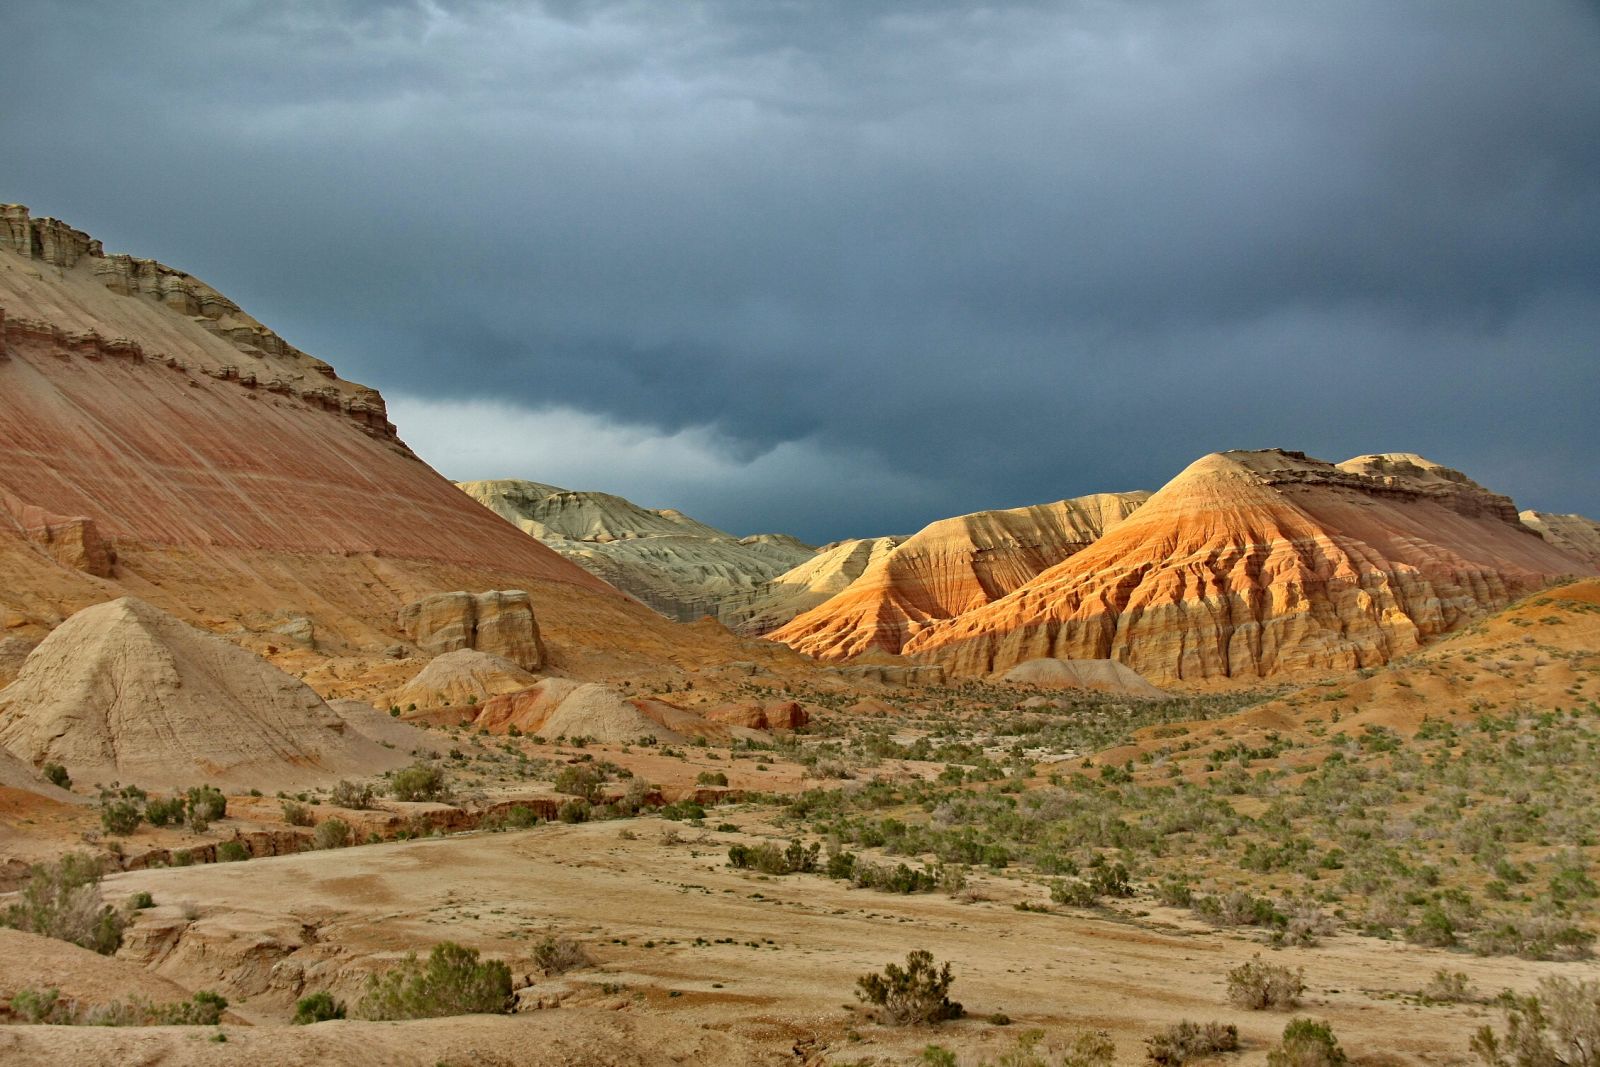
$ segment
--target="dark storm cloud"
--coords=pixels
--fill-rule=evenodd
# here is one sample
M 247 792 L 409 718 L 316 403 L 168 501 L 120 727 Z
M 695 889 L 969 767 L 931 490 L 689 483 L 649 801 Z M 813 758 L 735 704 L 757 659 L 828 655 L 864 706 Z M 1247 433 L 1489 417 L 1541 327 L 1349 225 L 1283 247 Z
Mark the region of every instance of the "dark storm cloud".
M 9 147 L 0 195 L 57 214 L 123 248 L 193 270 L 346 375 L 425 403 L 408 408 L 437 465 L 458 476 L 544 476 L 575 468 L 556 440 L 481 442 L 425 429 L 428 412 L 489 399 L 512 410 L 585 413 L 583 439 L 615 443 L 613 489 L 625 488 L 739 530 L 783 526 L 816 538 L 909 529 L 944 514 L 1159 483 L 1211 449 L 1284 445 L 1336 460 L 1362 451 L 1419 450 L 1540 508 L 1600 513 L 1593 406 L 1600 380 L 1600 16 L 1592 3 L 1529 2 L 901 3 L 350 3 L 8 4 L 0 131 Z M 676 482 L 604 427 L 687 447 Z

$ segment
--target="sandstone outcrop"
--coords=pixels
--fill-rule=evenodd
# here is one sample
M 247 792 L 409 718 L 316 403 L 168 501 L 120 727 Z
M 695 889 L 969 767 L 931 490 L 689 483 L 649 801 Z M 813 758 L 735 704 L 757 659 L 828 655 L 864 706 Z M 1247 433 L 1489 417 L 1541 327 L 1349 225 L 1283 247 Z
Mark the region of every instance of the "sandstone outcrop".
M 778 628 L 843 591 L 897 547 L 904 539 L 899 536 L 841 541 L 818 549 L 815 555 L 747 592 L 730 595 L 721 604 L 719 619 L 735 633 L 760 636 Z
M 1152 685 L 1136 672 L 1113 660 L 1077 660 L 1035 659 L 1017 665 L 1000 676 L 998 681 L 1049 689 L 1084 690 L 1141 699 L 1166 699 L 1168 694 Z
M 134 784 L 150 789 L 171 789 L 203 783 L 274 790 L 323 783 L 341 776 L 373 774 L 405 762 L 403 756 L 350 733 L 344 722 L 305 684 L 224 639 L 196 629 L 141 600 L 123 598 L 80 611 L 55 630 L 27 660 L 17 680 L 0 692 L 0 747 L 34 768 L 49 762 L 63 763 L 75 783 Z
M 1600 523 L 1581 515 L 1549 513 L 1529 510 L 1519 513 L 1520 520 L 1550 543 L 1568 554 L 1600 567 Z
M 1550 545 L 1517 521 L 1513 504 L 1458 473 L 1412 455 L 1367 456 L 1334 465 L 1292 451 L 1214 453 L 1197 461 L 1094 544 L 991 604 L 923 629 L 905 643 L 904 654 L 968 675 L 1002 672 L 1033 658 L 1115 659 L 1155 682 L 1255 679 L 1379 665 L 1565 574 L 1593 573 L 1594 567 Z
M 910 638 L 929 625 L 992 602 L 1084 548 L 1137 509 L 1148 493 L 1100 494 L 1010 510 L 980 512 L 934 522 L 876 560 L 842 592 L 766 636 L 822 660 L 844 659 L 875 649 L 897 654 Z
M 809 713 L 797 702 L 790 700 L 741 700 L 720 705 L 705 712 L 704 717 L 710 721 L 743 727 L 754 730 L 794 730 L 806 725 L 810 720 Z
M 530 481 L 495 480 L 459 483 L 462 491 L 560 554 L 671 619 L 687 623 L 705 616 L 719 617 L 725 602 L 811 557 L 815 550 L 786 535 L 764 534 L 740 539 L 697 521 L 673 509 L 646 509 L 618 496 L 596 492 L 577 492 Z
M 424 652 L 434 656 L 466 648 L 502 657 L 527 670 L 537 670 L 545 664 L 545 651 L 529 594 L 519 589 L 478 593 L 459 591 L 432 595 L 406 605 L 398 615 L 398 627 Z
M 539 679 L 513 662 L 498 655 L 463 648 L 437 656 L 411 680 L 391 695 L 390 704 L 404 708 L 430 708 L 484 703 L 493 696 L 524 690 L 537 684 Z

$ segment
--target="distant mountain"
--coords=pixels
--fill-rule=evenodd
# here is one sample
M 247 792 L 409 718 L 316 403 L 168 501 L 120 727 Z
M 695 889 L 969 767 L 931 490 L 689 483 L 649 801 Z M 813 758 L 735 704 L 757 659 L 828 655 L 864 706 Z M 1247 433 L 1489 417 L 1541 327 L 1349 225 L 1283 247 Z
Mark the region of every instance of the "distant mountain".
M 815 557 L 815 549 L 785 534 L 760 534 L 740 539 L 671 509 L 647 509 L 613 494 L 570 490 L 531 481 L 505 479 L 457 483 L 462 491 L 558 553 L 669 618 L 686 622 L 706 616 L 719 617 L 728 600 L 750 593 L 768 580 Z
M 1034 658 L 1116 659 L 1156 682 L 1255 679 L 1381 665 L 1565 575 L 1595 575 L 1595 564 L 1556 547 L 1522 524 L 1510 499 L 1493 493 L 1458 472 L 1409 453 L 1363 456 L 1335 465 L 1294 452 L 1269 450 L 1212 454 L 1197 461 L 1096 542 L 994 602 L 910 633 L 901 651 L 918 659 L 938 662 L 957 674 L 989 674 Z

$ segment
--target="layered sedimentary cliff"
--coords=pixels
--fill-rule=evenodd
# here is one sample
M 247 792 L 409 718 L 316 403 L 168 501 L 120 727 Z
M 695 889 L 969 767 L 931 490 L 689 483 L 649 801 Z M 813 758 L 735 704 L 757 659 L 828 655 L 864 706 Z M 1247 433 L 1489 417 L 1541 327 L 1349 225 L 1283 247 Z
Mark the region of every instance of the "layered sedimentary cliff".
M 462 491 L 568 559 L 672 619 L 687 622 L 706 616 L 719 617 L 726 600 L 744 593 L 814 555 L 813 549 L 786 535 L 765 534 L 740 539 L 695 520 L 674 509 L 646 509 L 613 494 L 573 491 L 533 482 L 509 479 L 459 483 Z
M 1413 455 L 1365 456 L 1335 466 L 1294 452 L 1269 451 L 1210 454 L 1192 465 L 1092 546 L 989 605 L 923 629 L 906 642 L 904 653 L 945 665 L 958 674 L 987 674 L 1039 657 L 1118 660 L 1155 682 L 1271 678 L 1303 672 L 1379 665 L 1564 574 L 1592 573 L 1595 568 L 1539 538 L 1519 522 L 1512 503 L 1453 471 Z
M 895 653 L 914 635 L 931 624 L 991 603 L 1093 543 L 1102 533 L 1134 512 L 1148 495 L 1138 492 L 1094 495 L 1016 509 L 980 512 L 935 522 L 880 557 L 843 591 L 769 634 L 769 638 L 822 659 L 846 658 L 874 649 Z
M 292 617 L 314 624 L 318 644 L 336 650 L 383 649 L 405 639 L 395 624 L 399 608 L 429 593 L 516 589 L 532 594 L 546 638 L 567 656 L 605 656 L 636 646 L 657 657 L 695 657 L 710 637 L 676 631 L 584 570 L 479 507 L 410 452 L 396 434 L 378 392 L 339 378 L 327 363 L 300 352 L 197 278 L 149 260 L 109 255 L 84 233 L 11 204 L 0 208 L 0 627 L 35 643 L 51 627 L 85 605 L 130 593 L 214 630 L 270 633 Z

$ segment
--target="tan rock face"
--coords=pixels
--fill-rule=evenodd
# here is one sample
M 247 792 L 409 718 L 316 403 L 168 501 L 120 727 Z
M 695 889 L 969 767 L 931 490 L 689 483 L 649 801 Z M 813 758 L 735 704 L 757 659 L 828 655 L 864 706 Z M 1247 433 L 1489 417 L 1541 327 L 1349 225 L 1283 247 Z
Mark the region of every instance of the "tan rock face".
M 874 561 L 844 591 L 766 636 L 821 659 L 843 659 L 875 649 L 897 654 L 913 635 L 935 622 L 962 614 L 1002 597 L 1051 566 L 1084 549 L 1107 529 L 1134 513 L 1148 493 L 1101 494 L 1011 510 L 981 512 L 935 522 Z
M 545 652 L 529 595 L 523 590 L 471 593 L 460 591 L 433 595 L 406 605 L 399 614 L 398 625 L 425 653 L 437 655 L 467 648 L 501 657 L 526 670 L 537 670 L 545 664 Z
M 1600 567 L 1600 522 L 1580 515 L 1547 513 L 1530 510 L 1519 513 L 1520 520 L 1550 543 L 1568 554 Z
M 27 659 L 17 680 L 0 692 L 0 746 L 32 767 L 55 761 L 64 765 L 75 782 L 136 784 L 146 788 L 168 789 L 206 783 L 267 790 L 324 783 L 341 775 L 369 775 L 404 762 L 404 757 L 348 731 L 344 722 L 305 684 L 222 638 L 200 631 L 138 599 L 124 598 L 82 610 L 53 631 Z
M 1093 545 L 988 606 L 926 628 L 906 641 L 904 654 L 941 663 L 960 674 L 988 674 L 1035 658 L 1115 659 L 1155 682 L 1278 677 L 1299 672 L 1377 666 L 1564 574 L 1593 573 L 1594 567 L 1529 534 L 1507 499 L 1485 491 L 1465 476 L 1412 456 L 1363 457 L 1335 466 L 1297 453 L 1274 451 L 1213 454 L 1196 462 Z
M 24 537 L 41 547 L 56 562 L 98 577 L 112 577 L 115 566 L 117 552 L 101 535 L 93 519 L 83 516 L 60 516 L 25 503 L 0 490 L 0 510 L 10 515 Z
M 646 509 L 613 494 L 573 491 L 520 479 L 458 483 L 463 492 L 568 559 L 665 616 L 684 623 L 706 616 L 720 617 L 724 603 L 812 556 L 815 551 L 793 538 L 777 534 L 754 535 L 741 540 L 671 509 Z

